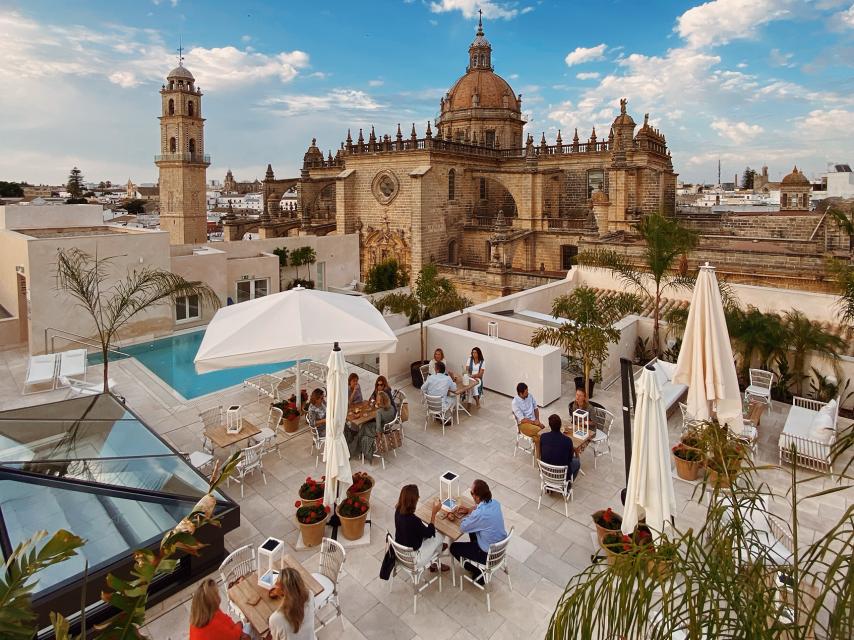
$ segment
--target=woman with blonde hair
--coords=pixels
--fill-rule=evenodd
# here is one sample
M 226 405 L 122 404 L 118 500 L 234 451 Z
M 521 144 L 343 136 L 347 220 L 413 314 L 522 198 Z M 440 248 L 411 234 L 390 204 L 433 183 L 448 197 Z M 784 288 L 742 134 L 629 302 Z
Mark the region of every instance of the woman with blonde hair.
M 270 640 L 316 640 L 315 625 L 315 608 L 314 601 L 298 571 L 286 566 L 281 572 L 277 583 L 284 593 L 281 605 L 269 617 Z
M 225 613 L 220 609 L 221 597 L 215 580 L 207 579 L 201 582 L 193 596 L 191 606 L 189 640 L 249 640 L 248 630 L 240 622 L 235 622 Z

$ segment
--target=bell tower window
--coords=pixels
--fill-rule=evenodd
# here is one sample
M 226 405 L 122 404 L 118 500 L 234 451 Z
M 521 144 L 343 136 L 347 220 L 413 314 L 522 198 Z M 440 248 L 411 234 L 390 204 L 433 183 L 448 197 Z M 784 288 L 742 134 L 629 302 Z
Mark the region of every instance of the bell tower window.
M 176 139 L 175 137 L 171 137 L 169 141 L 169 152 L 172 153 L 176 153 L 177 149 Z
M 473 68 L 477 68 L 478 66 L 478 58 L 477 54 L 474 54 L 472 57 L 472 66 Z
M 191 138 L 188 143 L 188 150 L 191 155 L 195 154 L 196 148 L 195 140 Z
M 174 99 L 169 99 L 168 104 L 168 115 L 174 115 L 175 110 Z
M 191 99 L 188 103 L 188 115 L 191 117 L 195 116 L 194 115 L 194 104 L 192 100 Z
M 448 199 L 452 201 L 455 199 L 455 169 L 449 169 L 448 178 Z

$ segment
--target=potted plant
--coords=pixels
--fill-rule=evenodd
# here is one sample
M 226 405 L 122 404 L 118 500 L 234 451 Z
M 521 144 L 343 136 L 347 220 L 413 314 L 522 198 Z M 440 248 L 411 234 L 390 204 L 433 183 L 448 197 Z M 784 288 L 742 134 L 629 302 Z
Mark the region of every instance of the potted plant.
M 298 494 L 303 506 L 310 505 L 316 505 L 322 503 L 325 486 L 325 476 L 321 477 L 320 481 L 315 480 L 309 476 L 301 486 L 299 490 Z
M 358 540 L 364 535 L 364 528 L 369 508 L 368 502 L 361 498 L 356 496 L 349 496 L 337 507 L 337 513 L 341 522 L 341 532 L 344 537 L 349 540 Z
M 297 405 L 295 395 L 291 395 L 290 399 L 272 403 L 272 406 L 280 409 L 283 414 L 283 427 L 286 433 L 293 433 L 297 431 L 299 427 L 299 422 L 301 414 L 299 407 Z
M 305 504 L 300 501 L 296 501 L 295 506 L 297 507 L 296 518 L 302 536 L 303 544 L 307 547 L 316 546 L 321 543 L 324 534 L 326 522 L 330 510 L 329 506 L 325 506 L 320 504 Z
M 413 387 L 420 388 L 423 382 L 419 367 L 430 362 L 424 358 L 426 350 L 424 321 L 454 311 L 462 311 L 471 301 L 458 293 L 452 281 L 444 277 L 439 277 L 436 265 L 428 264 L 418 274 L 414 289 L 409 293 L 391 293 L 373 302 L 380 311 L 387 309 L 396 313 L 405 313 L 409 318 L 410 324 L 418 323 L 420 327 L 420 360 L 411 363 L 411 376 Z
M 706 462 L 707 475 L 709 482 L 718 487 L 729 487 L 740 470 L 741 465 L 747 454 L 747 450 L 744 444 L 734 439 L 726 440 L 721 446 L 714 447 Z
M 697 480 L 704 456 L 701 450 L 689 446 L 681 442 L 672 448 L 672 453 L 678 477 L 684 480 L 693 481 Z
M 620 532 L 622 521 L 622 517 L 610 508 L 598 511 L 592 514 L 592 518 L 597 531 L 597 535 L 600 545 L 603 545 L 603 540 L 606 535 Z
M 614 564 L 617 556 L 630 552 L 633 547 L 633 542 L 631 537 L 620 532 L 620 531 L 607 533 L 601 540 L 601 545 L 606 553 L 609 564 Z
M 362 499 L 369 504 L 370 500 L 371 491 L 374 485 L 374 478 L 365 472 L 357 472 L 352 475 L 352 483 L 347 490 L 347 497 L 357 497 Z
M 554 299 L 551 315 L 564 321 L 559 327 L 543 327 L 534 332 L 531 343 L 534 347 L 544 344 L 551 344 L 559 347 L 568 355 L 580 363 L 580 376 L 576 383 L 577 388 L 585 388 L 588 397 L 592 397 L 593 377 L 601 372 L 602 365 L 608 357 L 609 345 L 619 341 L 621 332 L 612 325 L 629 313 L 636 313 L 641 309 L 637 296 L 623 293 L 600 298 L 595 290 L 582 285 L 571 292 Z

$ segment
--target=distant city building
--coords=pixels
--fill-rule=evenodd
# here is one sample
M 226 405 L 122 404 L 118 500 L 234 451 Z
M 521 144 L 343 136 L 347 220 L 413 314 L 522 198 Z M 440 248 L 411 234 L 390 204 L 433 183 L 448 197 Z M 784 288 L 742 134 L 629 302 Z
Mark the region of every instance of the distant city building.
M 251 182 L 236 182 L 230 169 L 228 169 L 222 187 L 222 192 L 230 194 L 242 194 L 258 192 L 262 191 L 262 183 L 257 179 Z

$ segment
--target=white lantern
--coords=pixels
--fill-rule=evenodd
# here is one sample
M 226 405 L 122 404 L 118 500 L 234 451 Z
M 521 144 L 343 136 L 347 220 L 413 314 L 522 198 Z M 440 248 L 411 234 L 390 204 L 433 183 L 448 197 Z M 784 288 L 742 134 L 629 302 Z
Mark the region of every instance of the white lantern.
M 589 434 L 589 413 L 584 410 L 578 409 L 573 412 L 572 416 L 573 432 L 576 437 L 581 438 L 587 438 Z
M 257 563 L 258 585 L 263 588 L 268 589 L 272 588 L 276 583 L 281 565 L 284 548 L 284 541 L 275 538 L 269 537 L 258 547 L 258 559 Z

